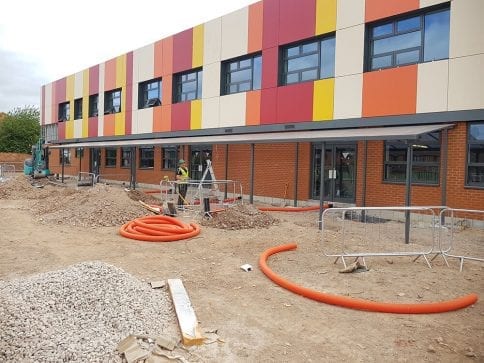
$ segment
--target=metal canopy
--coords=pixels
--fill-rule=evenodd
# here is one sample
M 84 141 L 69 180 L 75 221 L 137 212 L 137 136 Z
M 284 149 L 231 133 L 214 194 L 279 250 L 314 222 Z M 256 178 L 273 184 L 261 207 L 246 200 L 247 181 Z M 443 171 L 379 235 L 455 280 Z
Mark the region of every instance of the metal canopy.
M 143 146 L 164 145 L 214 144 L 263 143 L 301 142 L 308 141 L 318 142 L 326 141 L 324 142 L 371 140 L 393 140 L 397 139 L 406 140 L 416 140 L 420 135 L 448 128 L 454 126 L 451 124 L 443 124 L 437 125 L 433 124 L 431 125 L 395 126 L 387 127 L 357 128 L 322 130 L 288 131 L 286 132 L 271 132 L 244 134 L 234 134 L 203 136 L 194 136 L 174 137 L 132 140 L 99 141 L 70 143 L 62 144 L 48 144 L 44 147 L 54 148 L 91 147 Z

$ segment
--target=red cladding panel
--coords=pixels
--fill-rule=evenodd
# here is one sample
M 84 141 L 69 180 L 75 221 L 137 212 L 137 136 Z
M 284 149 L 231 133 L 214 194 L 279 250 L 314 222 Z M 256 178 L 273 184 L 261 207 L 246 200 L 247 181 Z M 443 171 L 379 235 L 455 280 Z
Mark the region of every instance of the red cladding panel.
M 44 125 L 46 120 L 45 119 L 45 84 L 41 89 L 42 94 L 41 107 L 41 115 L 42 125 Z
M 419 0 L 366 0 L 365 15 L 365 21 L 369 22 L 380 19 L 407 12 L 414 10 L 419 9 Z
M 193 33 L 193 29 L 189 29 L 173 36 L 173 72 L 178 72 L 188 70 L 192 68 L 192 55 Z
M 90 117 L 88 120 L 88 137 L 97 137 L 98 135 L 98 117 Z
M 191 103 L 192 102 L 182 102 L 178 103 L 172 105 L 171 114 L 171 118 L 172 122 L 171 131 L 190 130 Z
M 279 21 L 279 0 L 263 0 L 263 30 L 262 47 L 267 48 L 277 46 L 279 43 L 278 39 Z
M 262 55 L 262 88 L 269 88 L 276 87 L 278 83 L 278 50 L 277 46 L 272 48 L 268 48 L 263 50 Z
M 57 107 L 58 105 L 58 104 L 63 102 L 66 101 L 66 78 L 58 79 L 55 83 L 55 92 Z
M 95 65 L 97 66 L 90 67 L 89 70 L 89 93 L 90 95 L 97 94 L 99 89 L 99 65 Z
M 65 140 L 65 122 L 60 122 L 56 125 L 58 125 L 58 139 L 61 140 Z
M 278 88 L 277 101 L 277 123 L 292 122 L 298 122 L 311 121 L 313 112 L 313 82 L 307 82 L 286 86 Z
M 276 106 L 277 100 L 277 88 L 270 88 L 266 89 L 261 89 L 261 106 L 260 117 L 261 119 L 260 124 L 272 124 L 277 122 L 277 110 Z
M 279 44 L 285 44 L 307 38 L 313 37 L 315 34 L 315 24 L 316 18 L 315 14 L 316 10 L 316 0 L 282 0 L 280 3 L 280 10 L 279 15 L 280 19 L 279 26 Z

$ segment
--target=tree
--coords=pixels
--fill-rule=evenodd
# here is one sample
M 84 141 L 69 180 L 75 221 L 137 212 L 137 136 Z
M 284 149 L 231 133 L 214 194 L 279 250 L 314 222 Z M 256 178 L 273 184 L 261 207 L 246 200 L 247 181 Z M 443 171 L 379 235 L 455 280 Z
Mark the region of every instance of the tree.
M 38 108 L 33 106 L 27 106 L 23 108 L 16 108 L 9 112 L 7 114 L 0 123 L 0 152 L 30 153 L 32 145 L 36 143 L 40 135 L 40 113 Z

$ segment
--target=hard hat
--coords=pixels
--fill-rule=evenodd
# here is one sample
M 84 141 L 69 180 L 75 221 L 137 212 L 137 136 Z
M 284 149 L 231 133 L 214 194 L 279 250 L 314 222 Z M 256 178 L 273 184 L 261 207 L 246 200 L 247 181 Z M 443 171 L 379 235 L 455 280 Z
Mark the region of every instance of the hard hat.
M 178 164 L 182 164 L 186 162 L 184 161 L 186 160 L 180 159 L 178 163 Z

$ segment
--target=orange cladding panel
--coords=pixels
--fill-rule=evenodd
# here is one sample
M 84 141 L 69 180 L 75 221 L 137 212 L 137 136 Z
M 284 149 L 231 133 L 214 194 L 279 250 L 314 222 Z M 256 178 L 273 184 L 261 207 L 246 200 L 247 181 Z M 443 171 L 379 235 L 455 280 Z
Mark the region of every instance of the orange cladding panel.
M 260 89 L 255 91 L 251 91 L 247 92 L 246 97 L 246 125 L 249 126 L 256 125 L 260 125 L 260 111 L 261 93 Z
M 251 53 L 262 50 L 262 43 L 263 21 L 263 5 L 262 1 L 256 3 L 249 6 L 249 25 L 248 32 L 249 30 L 248 41 L 248 53 Z
M 395 15 L 419 9 L 419 0 L 366 0 L 365 15 L 365 22 L 370 22 L 376 20 L 381 19 Z
M 416 64 L 408 66 L 377 71 L 364 73 L 363 78 L 363 117 L 368 117 L 389 115 L 412 114 L 416 113 L 417 66 Z

